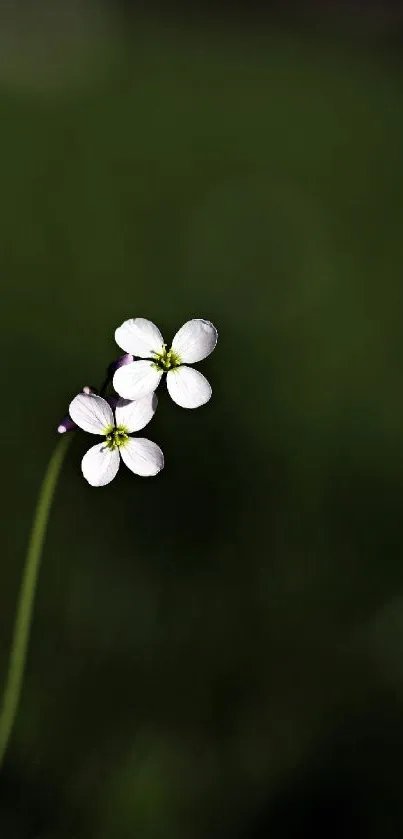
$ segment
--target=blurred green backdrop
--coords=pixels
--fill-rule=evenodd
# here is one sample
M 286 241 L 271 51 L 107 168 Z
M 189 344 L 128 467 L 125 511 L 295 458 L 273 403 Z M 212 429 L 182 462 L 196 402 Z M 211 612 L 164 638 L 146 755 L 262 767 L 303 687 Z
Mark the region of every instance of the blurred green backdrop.
M 53 508 L 41 572 L 22 703 L 0 782 L 0 833 L 8 839 L 116 839 L 310 836 L 319 828 L 325 836 L 401 837 L 403 830 L 401 755 L 403 743 L 403 571 L 401 541 L 403 482 L 403 290 L 401 268 L 403 252 L 403 69 L 398 52 L 377 41 L 273 31 L 248 32 L 139 25 L 124 34 L 110 23 L 82 41 L 20 41 L 0 69 L 1 296 L 3 404 L 1 435 L 2 513 L 0 673 L 5 674 L 16 600 L 36 496 L 68 402 L 84 384 L 98 385 L 116 350 L 112 334 L 122 320 L 137 315 L 154 319 L 168 339 L 188 317 L 208 317 L 219 327 L 219 347 L 202 368 L 214 386 L 211 404 L 195 412 L 182 411 L 163 394 L 149 434 L 166 452 L 166 469 L 156 480 L 139 480 L 123 470 L 108 488 L 95 490 L 84 483 L 79 464 L 89 440 L 79 434 L 70 448 Z

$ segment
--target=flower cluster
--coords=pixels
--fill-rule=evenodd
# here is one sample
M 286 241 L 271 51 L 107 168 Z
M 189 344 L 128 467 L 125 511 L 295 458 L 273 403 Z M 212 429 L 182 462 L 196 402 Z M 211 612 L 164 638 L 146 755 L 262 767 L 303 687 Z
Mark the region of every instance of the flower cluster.
M 213 351 L 217 342 L 217 331 L 211 322 L 203 319 L 193 319 L 184 324 L 176 334 L 169 349 L 156 325 L 145 318 L 134 318 L 124 322 L 115 332 L 115 341 L 125 353 L 109 365 L 107 379 L 98 395 L 95 388 L 86 386 L 70 403 L 69 413 L 58 426 L 58 433 L 64 433 L 78 428 L 103 438 L 102 442 L 91 447 L 83 457 L 81 466 L 84 477 L 93 486 L 102 486 L 110 483 L 117 473 L 121 459 L 131 471 L 140 476 L 154 476 L 164 467 L 164 457 L 159 445 L 147 439 L 131 436 L 146 426 L 154 415 L 158 402 L 155 392 L 165 374 L 170 397 L 181 407 L 192 409 L 205 404 L 211 397 L 211 385 L 198 370 L 188 366 L 204 359 Z M 117 395 L 105 395 L 111 382 Z

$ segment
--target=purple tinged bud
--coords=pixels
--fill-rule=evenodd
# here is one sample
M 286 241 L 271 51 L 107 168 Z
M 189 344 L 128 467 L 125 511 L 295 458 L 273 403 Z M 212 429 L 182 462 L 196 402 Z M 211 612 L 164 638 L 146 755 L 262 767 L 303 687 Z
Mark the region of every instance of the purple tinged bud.
M 75 430 L 77 426 L 71 419 L 68 415 L 66 415 L 58 426 L 57 428 L 57 432 L 61 434 L 64 433 Z
M 134 357 L 132 354 L 126 353 L 120 356 L 109 365 L 108 370 L 108 374 L 110 378 L 112 378 L 117 369 L 134 361 Z

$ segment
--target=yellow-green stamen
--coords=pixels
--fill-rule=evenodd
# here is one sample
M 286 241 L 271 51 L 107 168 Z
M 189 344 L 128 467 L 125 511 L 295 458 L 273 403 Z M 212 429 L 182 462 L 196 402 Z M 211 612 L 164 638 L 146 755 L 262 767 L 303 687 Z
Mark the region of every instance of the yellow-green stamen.
M 121 425 L 117 426 L 110 426 L 105 430 L 106 445 L 109 450 L 113 450 L 121 447 L 127 444 L 129 440 L 129 432 L 127 428 Z
M 154 353 L 154 365 L 159 371 L 166 372 L 181 365 L 181 361 L 180 358 L 176 352 L 173 349 L 167 350 L 167 345 L 164 343 L 162 353 Z

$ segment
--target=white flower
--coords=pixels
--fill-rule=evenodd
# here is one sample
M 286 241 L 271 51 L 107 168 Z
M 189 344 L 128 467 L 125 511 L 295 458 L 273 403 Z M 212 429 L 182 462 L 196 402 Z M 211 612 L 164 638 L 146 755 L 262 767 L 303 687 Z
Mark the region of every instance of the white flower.
M 97 395 L 81 393 L 74 398 L 70 404 L 69 410 L 72 421 L 83 430 L 104 437 L 104 441 L 90 448 L 82 459 L 82 472 L 87 481 L 93 486 L 102 486 L 108 484 L 117 474 L 120 463 L 120 457 L 131 471 L 140 476 L 151 476 L 157 474 L 164 466 L 164 456 L 158 445 L 144 438 L 131 438 L 131 433 L 144 428 L 154 416 L 158 400 L 154 394 L 150 394 L 135 402 L 119 399 L 114 412 L 106 400 Z
M 173 400 L 183 408 L 196 408 L 206 403 L 211 397 L 211 386 L 205 377 L 197 370 L 190 368 L 187 364 L 200 361 L 209 355 L 217 344 L 217 330 L 211 322 L 203 319 L 193 319 L 185 323 L 176 334 L 169 351 L 158 328 L 149 320 L 142 318 L 134 318 L 124 322 L 115 332 L 115 340 L 122 349 L 140 358 L 120 368 L 114 373 L 113 386 L 117 392 L 126 399 L 138 399 L 156 390 L 164 373 L 167 373 L 167 388 Z

